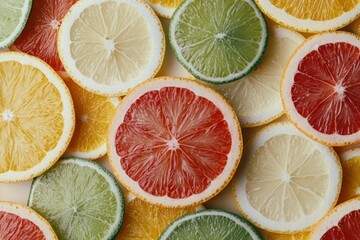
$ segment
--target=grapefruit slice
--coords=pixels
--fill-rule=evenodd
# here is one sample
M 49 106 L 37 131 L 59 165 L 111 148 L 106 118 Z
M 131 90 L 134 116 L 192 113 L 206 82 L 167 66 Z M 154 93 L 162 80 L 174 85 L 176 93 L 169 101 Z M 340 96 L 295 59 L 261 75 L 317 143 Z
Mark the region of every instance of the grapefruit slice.
M 277 0 L 255 0 L 260 9 L 270 18 L 276 22 L 289 28 L 302 32 L 320 32 L 324 31 L 335 30 L 345 26 L 355 19 L 360 15 L 360 0 L 340 0 L 336 1 L 320 0 L 295 0 L 291 1 Z
M 342 146 L 351 144 L 360 141 L 360 38 L 356 35 L 344 32 L 331 32 L 317 35 L 306 40 L 297 50 L 291 59 L 284 73 L 281 86 L 281 94 L 285 110 L 290 120 L 302 131 L 307 135 L 315 140 L 328 145 L 337 146 Z
M 311 235 L 310 240 L 356 240 L 360 239 L 360 198 L 355 198 L 350 200 L 339 205 L 334 209 L 325 217 L 319 222 L 313 231 Z
M 58 239 L 54 231 L 48 222 L 31 208 L 21 205 L 15 203 L 7 202 L 0 201 L 0 239 L 5 240 L 11 240 L 20 239 L 24 240 L 28 239 L 45 240 L 56 240 Z
M 360 177 L 359 173 L 360 165 L 360 148 L 358 147 L 346 151 L 340 154 L 340 158 L 343 170 L 343 179 L 341 191 L 339 198 L 339 203 L 344 202 L 350 199 L 360 196 Z
M 305 136 L 289 123 L 276 123 L 264 128 L 247 143 L 239 170 L 233 182 L 233 193 L 239 209 L 241 213 L 257 226 L 271 232 L 290 234 L 309 230 L 318 221 L 336 204 L 341 188 L 342 169 L 335 151 L 330 147 L 316 142 Z
M 30 179 L 41 174 L 53 165 L 65 151 L 71 139 L 74 130 L 75 122 L 75 117 L 73 103 L 68 89 L 62 80 L 49 65 L 37 58 L 23 53 L 15 52 L 5 52 L 0 54 L 0 182 L 15 182 Z
M 154 10 L 159 16 L 161 16 L 165 18 L 171 18 L 176 9 L 181 3 L 184 0 L 145 0 Z
M 242 151 L 242 141 L 240 125 L 234 111 L 220 94 L 210 88 L 191 80 L 167 77 L 163 77 L 146 82 L 137 87 L 126 96 L 120 104 L 111 127 L 108 142 L 108 153 L 113 171 L 122 184 L 131 192 L 139 198 L 154 204 L 170 207 L 182 207 L 196 205 L 210 199 L 226 186 L 233 175 L 239 162 Z
M 59 31 L 58 44 L 59 55 L 66 70 L 73 80 L 82 87 L 93 93 L 106 96 L 116 96 L 125 95 L 127 91 L 138 84 L 155 76 L 160 68 L 164 57 L 165 47 L 165 36 L 160 21 L 150 6 L 141 0 L 93 0 L 89 1 L 78 1 L 70 10 L 64 18 Z
M 59 58 L 57 48 L 57 42 L 58 30 L 61 24 L 63 18 L 73 4 L 77 2 L 77 0 L 35 0 L 27 24 L 20 36 L 16 40 L 11 48 L 13 50 L 18 50 L 37 57 L 45 61 L 56 71 L 64 71 L 64 68 Z

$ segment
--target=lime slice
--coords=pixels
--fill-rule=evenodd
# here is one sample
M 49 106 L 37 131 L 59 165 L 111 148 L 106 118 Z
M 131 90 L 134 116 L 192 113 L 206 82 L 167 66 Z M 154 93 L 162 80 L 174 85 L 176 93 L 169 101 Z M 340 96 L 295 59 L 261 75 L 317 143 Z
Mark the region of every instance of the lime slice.
M 31 9 L 32 4 L 32 0 L 2 0 L 0 3 L 0 49 L 6 48 L 13 43 L 20 34 L 25 26 Z
M 113 239 L 116 235 L 122 225 L 124 213 L 124 199 L 122 193 L 118 184 L 112 175 L 100 165 L 88 160 L 74 158 L 70 158 L 58 162 L 54 167 L 33 181 L 28 201 L 28 205 L 42 215 L 52 226 L 60 239 Z
M 158 240 L 170 240 L 174 239 L 189 240 L 198 239 L 196 240 L 216 239 L 231 240 L 235 239 L 250 240 L 256 240 L 263 239 L 253 226 L 244 219 L 237 215 L 224 211 L 212 209 L 189 214 L 176 220 L 171 224 L 168 227 L 162 234 Z
M 267 49 L 258 66 L 248 75 L 241 80 L 225 84 L 220 84 L 214 85 L 215 89 L 224 95 L 231 104 L 236 112 L 240 121 L 242 127 L 253 127 L 263 125 L 270 122 L 284 113 L 280 95 L 280 82 L 282 74 L 291 55 L 295 50 L 305 39 L 302 35 L 294 31 L 278 26 L 273 26 L 271 30 Z
M 223 83 L 236 80 L 248 74 L 256 65 L 264 53 L 267 44 L 268 34 L 266 22 L 263 16 L 254 3 L 248 0 L 215 0 L 206 2 L 197 0 L 185 0 L 178 8 L 172 17 L 169 32 L 169 36 L 172 47 L 178 59 L 189 72 L 198 79 L 212 83 Z

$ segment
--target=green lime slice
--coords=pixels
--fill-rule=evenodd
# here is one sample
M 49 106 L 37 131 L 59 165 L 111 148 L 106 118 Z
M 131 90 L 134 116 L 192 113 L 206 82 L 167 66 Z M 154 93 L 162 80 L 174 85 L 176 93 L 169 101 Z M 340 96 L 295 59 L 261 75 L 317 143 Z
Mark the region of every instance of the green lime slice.
M 179 239 L 184 240 L 206 240 L 210 239 L 233 240 L 237 239 L 246 240 L 259 240 L 263 239 L 261 236 L 251 224 L 241 217 L 235 214 L 220 210 L 211 209 L 189 214 L 179 218 L 169 225 L 159 238 L 159 240 L 175 240 Z
M 1 0 L 0 3 L 0 49 L 6 48 L 12 44 L 20 34 L 24 28 L 26 24 L 32 5 L 32 0 Z
M 118 232 L 123 222 L 124 210 L 124 199 L 119 185 L 110 172 L 97 163 L 87 160 L 74 158 L 70 158 L 58 162 L 55 166 L 33 181 L 28 201 L 28 205 L 48 220 L 51 225 L 60 239 L 68 240 L 81 239 L 113 239 Z
M 214 0 L 210 1 L 200 0 L 185 0 L 177 9 L 172 17 L 169 30 L 169 36 L 171 45 L 179 61 L 192 75 L 201 80 L 212 83 L 224 83 L 234 81 L 248 74 L 256 65 L 264 53 L 266 48 L 268 37 L 268 31 L 266 22 L 263 15 L 252 0 Z

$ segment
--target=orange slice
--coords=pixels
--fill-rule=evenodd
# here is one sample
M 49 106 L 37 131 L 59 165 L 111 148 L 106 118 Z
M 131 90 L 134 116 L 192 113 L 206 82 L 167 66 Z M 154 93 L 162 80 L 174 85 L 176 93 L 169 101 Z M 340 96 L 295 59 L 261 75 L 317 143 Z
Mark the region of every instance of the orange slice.
M 339 1 L 317 0 L 295 0 L 291 1 L 277 0 L 256 0 L 256 3 L 267 16 L 276 22 L 289 28 L 303 32 L 320 32 L 338 29 L 348 24 L 360 15 L 360 0 L 343 0 Z
M 5 240 L 25 239 L 48 240 L 56 240 L 58 239 L 54 231 L 48 222 L 31 208 L 14 203 L 0 201 L 0 239 Z
M 98 159 L 106 154 L 106 138 L 111 120 L 112 119 L 119 101 L 117 98 L 110 98 L 97 95 L 87 91 L 79 86 L 70 79 L 68 78 L 65 82 L 71 93 L 74 103 L 76 119 L 76 124 L 73 137 L 66 151 L 65 155 L 75 157 L 90 159 Z
M 331 32 L 317 35 L 306 40 L 297 50 L 289 62 L 282 79 L 281 94 L 285 110 L 290 120 L 304 133 L 315 140 L 331 146 L 340 146 L 349 145 L 360 141 L 360 38 L 356 35 L 345 32 Z
M 70 94 L 66 86 L 60 77 L 52 70 L 50 66 L 37 58 L 22 53 L 8 52 L 0 53 L 0 166 L 0 182 L 12 182 L 30 179 L 39 175 L 53 165 L 60 157 L 67 147 L 72 136 L 75 124 L 74 108 Z
M 113 171 L 117 177 L 128 190 L 141 199 L 154 204 L 170 207 L 178 207 L 193 206 L 208 200 L 225 187 L 233 175 L 239 162 L 242 151 L 242 142 L 240 126 L 236 114 L 222 96 L 210 88 L 191 80 L 168 77 L 164 77 L 148 81 L 138 86 L 125 97 L 120 104 L 110 129 L 108 141 L 108 153 Z
M 177 7 L 181 4 L 183 0 L 145 0 L 154 10 L 157 14 L 163 17 L 167 18 L 171 18 Z

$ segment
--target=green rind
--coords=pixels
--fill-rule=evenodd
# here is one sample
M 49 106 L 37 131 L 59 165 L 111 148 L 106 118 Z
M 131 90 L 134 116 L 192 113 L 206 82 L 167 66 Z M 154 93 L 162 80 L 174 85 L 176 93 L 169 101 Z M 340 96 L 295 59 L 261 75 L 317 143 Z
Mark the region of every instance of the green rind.
M 24 18 L 22 22 L 19 22 L 18 26 L 20 26 L 20 27 L 16 33 L 12 38 L 7 38 L 7 43 L 6 43 L 2 45 L 0 43 L 0 50 L 4 49 L 8 47 L 15 42 L 15 41 L 20 35 L 24 29 L 26 25 L 28 18 L 29 18 L 33 3 L 33 0 L 28 0 L 28 6 L 27 10 L 23 16 L 24 16 Z M 6 0 L 1 0 L 4 1 Z
M 208 209 L 206 210 L 202 210 L 195 212 L 187 214 L 186 214 L 175 220 L 170 224 L 168 226 L 162 233 L 158 239 L 159 240 L 168 240 L 164 235 L 168 230 L 171 227 L 178 224 L 178 222 L 189 216 L 194 216 L 194 218 L 198 216 L 196 215 L 199 215 L 204 212 L 213 213 L 220 213 L 233 216 L 234 217 L 244 224 L 240 226 L 246 226 L 252 230 L 252 233 L 259 239 L 253 239 L 256 240 L 264 240 L 264 238 L 262 236 L 251 223 L 244 218 L 238 215 L 228 211 L 217 209 Z M 191 221 L 193 218 L 192 218 L 186 221 Z
M 51 169 L 62 163 L 63 161 L 72 160 L 85 162 L 88 164 L 92 165 L 100 171 L 107 175 L 113 182 L 118 194 L 120 202 L 120 207 L 119 205 L 120 212 L 119 223 L 117 223 L 116 227 L 107 240 L 111 240 L 115 239 L 118 233 L 119 232 L 124 220 L 125 208 L 125 201 L 124 196 L 120 187 L 117 181 L 110 171 L 109 171 L 101 165 L 93 161 L 81 158 L 71 157 L 67 158 L 61 158 Z M 41 181 L 42 175 L 39 176 L 35 178 L 34 178 L 31 184 L 29 195 L 27 202 L 27 206 L 31 207 L 32 200 L 32 196 L 35 190 L 35 184 L 40 181 Z
M 265 37 L 263 46 L 262 50 L 253 64 L 247 71 L 243 72 L 237 76 L 232 78 L 219 81 L 214 81 L 204 78 L 203 78 L 193 71 L 190 67 L 190 65 L 183 61 L 180 57 L 180 53 L 176 52 L 175 42 L 175 38 L 172 37 L 175 29 L 175 22 L 174 18 L 178 13 L 183 5 L 187 2 L 192 0 L 184 0 L 176 9 L 174 13 L 171 18 L 169 26 L 168 35 L 170 45 L 177 59 L 182 66 L 190 73 L 196 78 L 207 83 L 214 84 L 221 84 L 233 82 L 238 80 L 247 75 L 256 68 L 256 67 L 260 62 L 266 50 L 268 44 L 269 34 L 269 28 L 264 15 L 257 5 L 253 0 L 243 0 L 241 1 L 251 2 L 254 9 L 260 17 L 259 18 L 263 25 L 264 33 Z

